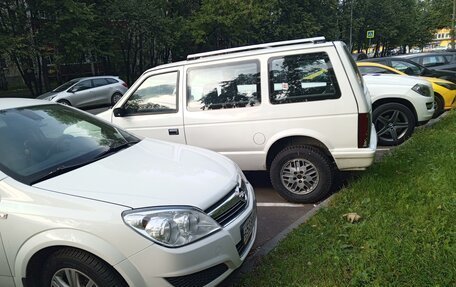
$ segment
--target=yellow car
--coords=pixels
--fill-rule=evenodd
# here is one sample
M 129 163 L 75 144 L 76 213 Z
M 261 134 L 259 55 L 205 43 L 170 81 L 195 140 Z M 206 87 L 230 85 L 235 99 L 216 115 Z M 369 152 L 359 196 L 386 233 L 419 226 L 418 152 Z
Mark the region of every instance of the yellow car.
M 420 77 L 430 81 L 434 90 L 435 100 L 435 110 L 434 117 L 436 117 L 445 111 L 456 108 L 456 84 L 446 80 L 438 78 L 430 77 Z M 357 63 L 359 71 L 364 75 L 376 73 L 381 74 L 396 74 L 403 75 L 407 76 L 408 75 L 398 70 L 388 66 L 377 63 L 371 62 L 359 62 Z

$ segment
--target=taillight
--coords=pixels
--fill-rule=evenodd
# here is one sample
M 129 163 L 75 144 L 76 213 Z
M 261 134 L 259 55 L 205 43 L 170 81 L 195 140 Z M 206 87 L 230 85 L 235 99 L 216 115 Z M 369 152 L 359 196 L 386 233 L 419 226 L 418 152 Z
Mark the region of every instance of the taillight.
M 361 113 L 359 114 L 358 115 L 358 148 L 365 148 L 369 147 L 370 142 L 371 122 L 371 114 L 369 113 Z
M 128 88 L 128 85 L 124 82 L 123 81 L 122 85 L 127 88 Z

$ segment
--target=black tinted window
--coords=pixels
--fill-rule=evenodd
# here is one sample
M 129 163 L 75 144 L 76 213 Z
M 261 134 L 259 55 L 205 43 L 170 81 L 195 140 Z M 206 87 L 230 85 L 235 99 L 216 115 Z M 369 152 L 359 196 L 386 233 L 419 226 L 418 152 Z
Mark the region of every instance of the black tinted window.
M 110 84 L 118 83 L 118 81 L 112 78 L 106 78 L 106 81 Z
M 391 66 L 396 69 L 408 75 L 413 75 L 417 76 L 421 75 L 423 68 L 422 68 L 416 64 L 411 63 L 409 62 L 398 60 L 391 60 Z
M 270 60 L 269 68 L 270 82 L 270 92 L 269 96 L 272 104 L 278 104 L 320 100 L 340 98 L 340 90 L 329 58 L 326 53 L 314 53 L 312 54 L 307 54 L 287 56 Z
M 358 68 L 361 73 L 361 74 L 365 75 L 366 74 L 395 74 L 391 71 L 380 67 L 368 66 L 359 66 Z
M 260 104 L 261 100 L 260 77 L 259 66 L 259 62 L 244 62 L 231 64 L 213 66 L 201 68 L 190 69 L 187 74 L 188 92 L 188 100 L 187 107 L 189 111 L 195 111 L 221 109 L 253 107 Z
M 90 80 L 84 80 L 75 85 L 71 90 L 75 92 L 80 91 L 86 90 L 92 88 L 92 81 Z
M 93 81 L 93 86 L 96 87 L 107 85 L 109 83 L 105 80 L 107 79 L 99 78 L 101 79 L 95 79 L 91 80 Z

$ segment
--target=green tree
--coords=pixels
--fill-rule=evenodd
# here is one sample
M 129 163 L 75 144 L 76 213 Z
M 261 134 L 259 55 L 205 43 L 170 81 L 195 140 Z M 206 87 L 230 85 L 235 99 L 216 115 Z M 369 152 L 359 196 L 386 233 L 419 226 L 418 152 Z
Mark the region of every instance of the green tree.
M 56 65 L 66 62 L 82 61 L 92 48 L 94 41 L 90 27 L 93 19 L 93 14 L 90 6 L 80 1 L 68 0 L 55 1 L 47 0 L 3 0 L 0 4 L 0 54 L 7 54 L 17 67 L 32 96 L 36 96 L 42 93 L 44 86 L 48 87 L 47 75 L 49 59 L 51 55 Z

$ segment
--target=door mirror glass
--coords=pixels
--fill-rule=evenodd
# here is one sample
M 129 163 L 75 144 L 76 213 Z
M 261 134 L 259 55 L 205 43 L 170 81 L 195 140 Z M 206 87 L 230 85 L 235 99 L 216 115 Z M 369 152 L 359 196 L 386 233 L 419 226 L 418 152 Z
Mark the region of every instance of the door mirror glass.
M 125 114 L 125 110 L 122 108 L 115 108 L 113 111 L 113 115 L 116 117 L 123 117 Z

